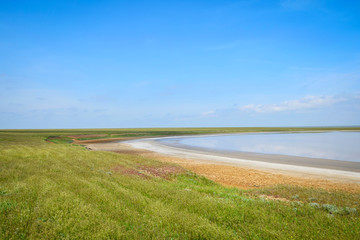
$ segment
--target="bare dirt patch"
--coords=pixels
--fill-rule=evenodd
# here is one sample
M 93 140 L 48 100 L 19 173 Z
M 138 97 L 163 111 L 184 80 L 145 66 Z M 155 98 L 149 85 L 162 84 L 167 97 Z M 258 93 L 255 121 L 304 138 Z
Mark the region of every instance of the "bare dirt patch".
M 119 165 L 116 166 L 111 169 L 111 171 L 125 175 L 133 175 L 142 177 L 147 178 L 149 178 L 150 177 L 141 172 L 137 170 L 130 168 L 129 168 Z
M 124 149 L 122 150 L 116 150 L 111 152 L 113 152 L 122 154 L 126 154 L 139 155 L 146 154 L 147 152 L 146 150 L 136 149 Z
M 73 143 L 76 144 L 83 144 L 100 143 L 107 143 L 123 141 L 129 140 L 138 139 L 138 137 L 124 137 L 120 138 L 111 138 L 97 139 L 85 140 L 81 140 L 74 138 L 73 139 Z M 67 136 L 71 138 L 73 137 L 71 136 Z
M 291 201 L 285 198 L 283 198 L 277 195 L 273 196 L 265 195 L 261 195 L 258 197 L 263 198 L 267 200 L 280 201 L 285 202 L 289 202 Z
M 128 168 L 123 166 L 117 165 L 111 169 L 111 171 L 119 173 L 126 175 L 134 175 L 146 178 L 155 177 L 159 177 L 164 179 L 169 180 L 174 176 L 178 174 L 184 173 L 187 171 L 186 170 L 178 166 L 165 165 L 163 166 L 141 166 L 136 169 Z
M 160 166 L 156 167 L 150 166 L 141 166 L 139 169 L 146 172 L 147 173 L 151 174 L 150 175 L 162 178 L 169 180 L 172 176 L 186 172 L 186 170 L 180 167 L 176 166 Z

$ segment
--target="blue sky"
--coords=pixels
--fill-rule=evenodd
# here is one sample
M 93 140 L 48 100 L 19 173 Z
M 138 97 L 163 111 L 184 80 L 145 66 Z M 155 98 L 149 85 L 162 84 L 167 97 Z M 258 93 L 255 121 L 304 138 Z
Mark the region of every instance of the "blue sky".
M 117 127 L 219 127 L 264 126 L 315 126 L 360 125 L 360 1 L 287 0 L 271 1 L 67 1 L 31 1 L 1 0 L 0 6 L 0 128 L 86 128 Z

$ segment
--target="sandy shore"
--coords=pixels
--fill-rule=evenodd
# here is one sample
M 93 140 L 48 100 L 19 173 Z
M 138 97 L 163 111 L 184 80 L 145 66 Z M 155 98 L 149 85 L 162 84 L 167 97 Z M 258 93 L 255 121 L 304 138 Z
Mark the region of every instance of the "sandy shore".
M 219 152 L 192 148 L 182 145 L 173 143 L 168 145 L 163 141 L 157 141 L 160 139 L 142 139 L 138 140 L 125 142 L 135 148 L 147 150 L 174 157 L 178 157 L 195 160 L 208 163 L 234 166 L 243 167 L 274 172 L 284 174 L 289 174 L 303 177 L 305 176 L 320 177 L 328 179 L 334 179 L 343 181 L 360 183 L 360 163 L 322 159 L 317 159 L 279 155 L 254 154 L 244 153 Z
M 332 169 L 325 169 L 284 164 L 262 161 L 235 158 L 232 156 L 221 156 L 192 149 L 186 149 L 163 145 L 152 138 L 153 139 L 142 139 L 134 141 L 116 142 L 107 142 L 95 141 L 84 143 L 87 147 L 93 150 L 110 151 L 122 154 L 130 154 L 153 158 L 161 161 L 175 163 L 182 166 L 187 169 L 227 186 L 233 186 L 246 189 L 251 188 L 255 188 L 280 184 L 288 184 L 292 185 L 318 188 L 322 188 L 330 190 L 341 190 L 351 192 L 360 192 L 360 172 L 345 171 Z
M 280 166 L 277 164 L 287 165 L 291 165 L 294 167 L 305 167 L 325 169 L 352 172 L 356 172 L 360 173 L 360 162 L 354 162 L 337 160 L 333 160 L 321 158 L 312 158 L 308 157 L 292 156 L 276 154 L 266 154 L 247 152 L 237 152 L 220 150 L 208 149 L 209 148 L 192 147 L 182 144 L 180 144 L 178 140 L 172 140 L 168 141 L 163 141 L 159 142 L 155 140 L 149 143 L 153 146 L 148 149 L 154 148 L 159 148 L 159 143 L 162 149 L 164 145 L 172 148 L 170 154 L 175 150 L 179 150 L 183 152 L 187 152 L 192 155 L 193 154 L 211 155 L 212 156 L 231 158 L 231 162 L 235 164 L 241 164 L 242 161 L 246 160 L 250 160 L 253 162 L 265 162 L 267 167 L 273 169 L 277 169 L 287 167 L 285 166 Z M 221 158 L 215 160 L 221 160 Z M 169 152 L 169 149 L 166 150 Z

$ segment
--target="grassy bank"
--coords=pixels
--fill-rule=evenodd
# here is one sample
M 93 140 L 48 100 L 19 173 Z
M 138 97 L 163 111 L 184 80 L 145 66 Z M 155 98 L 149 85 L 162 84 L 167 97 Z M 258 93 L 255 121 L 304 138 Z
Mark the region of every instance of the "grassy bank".
M 80 130 L 0 131 L 0 239 L 204 239 L 360 239 L 359 194 L 340 192 L 331 193 L 320 189 L 307 189 L 284 186 L 246 191 L 232 188 L 226 188 L 175 165 L 163 163 L 153 159 L 132 155 L 90 151 L 82 147 L 69 144 L 69 135 L 85 138 L 84 134 L 103 134 L 107 137 L 114 137 L 122 134 L 127 136 L 159 136 L 249 131 L 285 131 L 290 129 L 276 128 L 246 128 L 204 129 L 110 129 Z M 266 197 L 276 194 L 289 201 L 275 201 Z M 51 141 L 46 141 L 50 136 L 54 136 Z

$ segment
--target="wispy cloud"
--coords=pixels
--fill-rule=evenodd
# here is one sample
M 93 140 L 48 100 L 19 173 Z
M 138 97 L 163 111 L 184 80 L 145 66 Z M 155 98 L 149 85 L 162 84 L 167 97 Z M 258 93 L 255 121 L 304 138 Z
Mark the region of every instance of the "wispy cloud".
M 18 90 L 6 91 L 8 92 L 0 97 L 0 112 L 11 112 L 15 113 L 24 114 L 31 112 L 51 112 L 55 114 L 62 112 L 67 113 L 71 113 L 75 110 L 79 112 L 90 112 L 95 110 L 104 109 L 104 102 L 108 102 L 112 99 L 106 97 L 105 95 L 97 95 L 83 100 L 79 99 L 75 96 L 63 92 L 50 89 L 16 89 Z
M 292 111 L 306 109 L 310 109 L 319 108 L 327 106 L 340 102 L 346 101 L 348 98 L 337 96 L 307 96 L 301 99 L 286 101 L 275 104 L 252 104 L 246 105 L 239 107 L 239 110 L 246 111 L 251 111 L 259 113 L 268 113 L 275 112 Z
M 216 111 L 214 110 L 210 110 L 212 111 L 207 111 L 202 113 L 201 115 L 206 116 L 212 116 L 216 114 Z
M 308 89 L 336 89 L 339 91 L 350 89 L 357 84 L 360 80 L 360 73 L 359 71 L 355 71 L 353 72 L 340 73 L 338 72 L 324 72 L 310 76 L 306 76 L 304 77 L 306 80 L 302 82 L 302 86 L 299 88 Z M 305 70 L 301 70 L 300 68 L 300 71 L 307 71 Z M 299 75 L 298 73 L 297 71 L 297 75 Z

